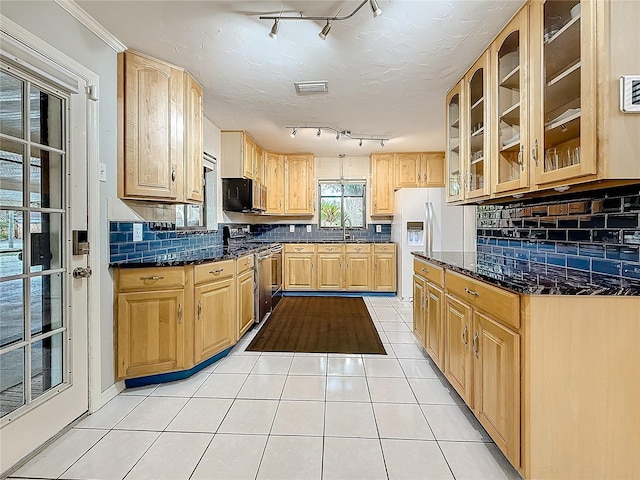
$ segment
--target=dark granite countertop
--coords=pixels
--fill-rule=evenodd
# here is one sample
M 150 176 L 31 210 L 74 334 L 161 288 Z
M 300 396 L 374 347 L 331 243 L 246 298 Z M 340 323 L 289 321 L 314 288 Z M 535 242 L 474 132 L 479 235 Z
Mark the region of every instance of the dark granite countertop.
M 598 285 L 590 283 L 589 273 L 565 268 L 512 259 L 508 259 L 488 253 L 472 252 L 434 252 L 429 254 L 419 251 L 411 252 L 415 257 L 425 259 L 450 270 L 475 278 L 520 294 L 537 295 L 599 295 L 622 296 L 640 296 L 640 286 L 629 282 L 625 284 Z

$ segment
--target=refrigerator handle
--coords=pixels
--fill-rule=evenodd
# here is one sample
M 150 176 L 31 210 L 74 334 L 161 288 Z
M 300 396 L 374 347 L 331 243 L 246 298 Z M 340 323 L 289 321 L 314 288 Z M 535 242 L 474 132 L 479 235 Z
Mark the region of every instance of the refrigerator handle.
M 432 202 L 425 202 L 425 240 L 425 251 L 428 255 L 432 254 L 433 250 L 433 214 L 434 216 L 433 206 Z

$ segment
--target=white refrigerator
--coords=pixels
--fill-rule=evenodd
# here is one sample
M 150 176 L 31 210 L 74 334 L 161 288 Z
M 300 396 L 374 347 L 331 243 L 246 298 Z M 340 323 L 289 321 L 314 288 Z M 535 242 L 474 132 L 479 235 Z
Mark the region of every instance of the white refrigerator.
M 394 214 L 391 231 L 391 240 L 397 244 L 398 252 L 397 264 L 398 298 L 409 301 L 413 295 L 413 258 L 412 251 L 432 252 L 449 251 L 476 251 L 476 206 L 451 206 L 446 203 L 446 193 L 444 188 L 402 188 L 395 192 Z

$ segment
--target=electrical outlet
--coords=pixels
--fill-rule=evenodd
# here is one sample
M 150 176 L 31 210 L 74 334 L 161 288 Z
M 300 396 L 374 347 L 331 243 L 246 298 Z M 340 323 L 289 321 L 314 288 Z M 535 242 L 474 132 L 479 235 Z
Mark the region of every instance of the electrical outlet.
M 306 228 L 307 233 L 311 233 L 312 231 L 312 227 L 311 225 L 307 225 Z
M 290 233 L 294 233 L 295 231 L 295 225 L 290 225 L 289 229 Z
M 134 242 L 138 242 L 143 240 L 143 227 L 142 223 L 134 223 L 133 226 L 133 240 Z
M 382 231 L 382 225 L 378 224 L 376 226 L 376 233 L 381 233 Z
M 102 182 L 106 182 L 107 180 L 106 164 L 102 163 L 99 163 L 99 181 Z

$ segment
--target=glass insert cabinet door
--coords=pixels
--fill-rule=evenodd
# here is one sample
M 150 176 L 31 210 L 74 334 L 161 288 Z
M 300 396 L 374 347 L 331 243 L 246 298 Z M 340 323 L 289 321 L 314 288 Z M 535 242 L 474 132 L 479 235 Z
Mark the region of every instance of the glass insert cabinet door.
M 535 184 L 559 182 L 566 179 L 596 173 L 595 116 L 596 103 L 595 90 L 596 83 L 595 66 L 595 10 L 597 1 L 549 0 L 544 2 L 533 2 L 531 8 L 531 37 L 533 70 L 532 97 L 534 104 L 534 130 L 532 150 L 532 159 L 535 164 Z
M 466 156 L 465 161 L 466 181 L 466 192 L 465 197 L 469 199 L 488 196 L 490 189 L 490 159 L 489 126 L 490 96 L 487 94 L 489 90 L 489 51 L 486 51 L 473 66 L 465 77 L 465 86 L 466 94 L 464 100 L 464 108 L 468 124 L 466 130 Z
M 2 70 L 0 74 L 0 421 L 25 408 L 54 388 L 65 382 L 66 362 L 67 327 L 64 319 L 65 301 L 63 244 L 67 220 L 64 208 L 66 147 L 66 116 L 67 98 Z
M 527 81 L 528 57 L 528 8 L 524 7 L 511 21 L 491 46 L 492 92 L 494 97 L 491 130 L 492 134 L 492 165 L 493 193 L 510 192 L 528 188 L 529 183 L 528 140 L 529 134 Z
M 461 132 L 464 132 L 464 119 L 462 113 L 462 96 L 464 81 L 463 79 L 447 94 L 446 107 L 447 145 L 446 157 L 447 177 L 447 201 L 450 202 L 464 199 L 464 182 L 463 184 L 464 173 L 462 167 L 463 152 L 461 151 L 463 147 L 461 140 Z

